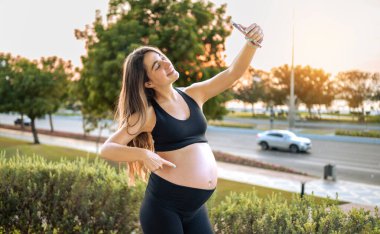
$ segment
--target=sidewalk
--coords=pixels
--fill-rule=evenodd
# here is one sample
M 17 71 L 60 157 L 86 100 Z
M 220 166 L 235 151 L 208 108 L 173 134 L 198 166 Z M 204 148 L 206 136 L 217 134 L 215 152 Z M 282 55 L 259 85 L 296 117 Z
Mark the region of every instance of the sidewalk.
M 305 183 L 305 194 L 313 194 L 320 197 L 328 197 L 335 199 L 338 193 L 338 200 L 349 202 L 358 205 L 372 206 L 372 207 L 376 206 L 380 207 L 380 186 L 371 185 L 339 180 L 335 182 L 331 181 L 326 181 L 322 179 L 316 179 L 312 177 L 298 175 L 244 166 L 226 163 L 222 162 L 218 162 L 218 173 L 220 178 L 256 185 L 278 189 L 297 193 L 301 193 L 301 183 Z
M 374 211 L 375 206 L 380 207 L 380 186 L 371 185 L 339 180 L 335 182 L 330 181 L 326 181 L 312 177 L 298 175 L 251 167 L 221 162 L 217 162 L 218 168 L 218 176 L 221 178 L 249 184 L 278 189 L 298 193 L 301 191 L 301 183 L 305 182 L 305 194 L 312 194 L 322 197 L 329 197 L 335 200 L 337 193 L 339 200 L 353 203 L 349 205 L 345 205 L 345 207 L 360 207 Z M 57 137 L 39 134 L 39 139 L 42 144 L 61 146 L 74 148 L 90 152 L 96 152 L 96 143 L 87 141 Z M 0 136 L 31 141 L 32 137 L 31 133 L 5 129 L 0 129 Z

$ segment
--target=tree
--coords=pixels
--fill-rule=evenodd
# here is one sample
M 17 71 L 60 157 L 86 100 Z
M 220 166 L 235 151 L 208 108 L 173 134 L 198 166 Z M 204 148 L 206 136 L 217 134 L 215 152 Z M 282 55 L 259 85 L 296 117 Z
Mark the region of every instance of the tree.
M 376 101 L 380 101 L 380 73 L 374 73 L 373 76 L 373 81 L 374 91 L 372 95 L 371 100 Z
M 339 96 L 344 99 L 348 102 L 350 108 L 361 108 L 361 116 L 359 116 L 359 121 L 364 121 L 364 101 L 375 97 L 377 92 L 379 92 L 379 83 L 380 79 L 377 73 L 372 74 L 368 72 L 363 72 L 356 70 L 352 70 L 354 71 L 341 72 L 336 76 L 336 80 L 339 92 Z
M 0 83 L 1 81 L 0 90 L 0 94 L 1 98 L 0 105 L 0 110 L 3 112 L 18 112 L 21 116 L 21 128 L 24 130 L 23 119 L 25 112 L 23 108 L 25 101 L 27 97 L 26 90 L 26 86 L 23 82 L 23 78 L 20 73 L 20 69 L 17 65 L 26 67 L 30 65 L 26 59 L 19 57 L 14 57 L 10 54 L 1 54 L 1 76 Z M 32 72 L 33 74 L 32 69 L 28 70 Z
M 250 103 L 252 108 L 252 116 L 254 116 L 254 104 L 265 97 L 264 96 L 265 89 L 263 79 L 263 71 L 259 71 L 254 69 L 251 67 L 247 70 L 248 79 L 246 78 L 239 84 L 235 90 L 234 95 L 235 99 L 237 99 L 247 103 Z
M 53 57 L 43 58 L 39 61 L 39 65 L 42 71 L 49 79 L 54 80 L 53 90 L 50 90 L 50 94 L 51 108 L 48 112 L 49 118 L 50 127 L 52 132 L 54 131 L 52 120 L 52 114 L 56 112 L 64 103 L 68 98 L 68 89 L 70 80 L 73 75 L 73 70 L 72 65 L 70 61 L 67 62 L 55 56 Z
M 302 68 L 299 79 L 300 83 L 296 84 L 301 86 L 298 96 L 301 101 L 305 104 L 308 110 L 310 118 L 311 116 L 311 110 L 313 106 L 317 105 L 321 106 L 322 105 L 330 106 L 334 98 L 335 94 L 333 87 L 333 84 L 330 79 L 330 74 L 325 73 L 322 69 L 315 69 L 308 66 Z
M 94 119 L 108 118 L 112 116 L 121 84 L 122 65 L 126 56 L 136 48 L 142 45 L 151 45 L 159 48 L 169 57 L 179 73 L 181 78 L 175 83 L 179 86 L 185 86 L 197 81 L 208 79 L 224 68 L 224 48 L 225 38 L 231 33 L 230 18 L 225 16 L 226 4 L 216 9 L 212 2 L 186 0 L 182 1 L 174 0 L 160 1 L 146 0 L 110 0 L 106 23 L 104 23 L 98 11 L 92 26 L 86 26 L 85 30 L 76 30 L 75 34 L 77 38 L 85 41 L 87 52 L 82 58 L 83 68 L 81 72 L 81 78 L 78 82 L 78 89 L 81 93 L 80 98 L 83 105 L 83 114 Z M 224 111 L 214 111 L 215 105 L 205 105 L 204 109 L 207 117 L 212 118 L 218 117 Z M 224 97 L 218 97 L 209 103 L 220 104 L 224 101 Z
M 306 105 L 308 109 L 310 117 L 311 115 L 311 108 L 315 105 L 324 105 L 329 106 L 334 98 L 335 94 L 333 83 L 330 79 L 330 75 L 326 73 L 321 69 L 315 69 L 309 66 L 302 67 L 301 65 L 296 66 L 294 71 L 295 83 L 294 90 L 298 100 Z M 272 68 L 272 79 L 275 79 L 277 82 L 276 86 L 284 91 L 283 95 L 288 95 L 290 91 L 290 76 L 291 70 L 288 65 L 284 65 L 277 68 Z
M 19 58 L 16 62 L 14 67 L 16 72 L 15 76 L 12 79 L 13 82 L 12 89 L 16 96 L 17 104 L 14 110 L 22 114 L 26 114 L 31 120 L 31 126 L 35 144 L 39 144 L 39 140 L 35 126 L 35 119 L 44 116 L 52 108 L 52 104 L 49 100 L 48 95 L 49 91 L 53 88 L 53 83 L 38 67 L 36 63 L 29 60 L 25 58 Z
M 42 117 L 54 109 L 56 98 L 55 92 L 60 88 L 62 89 L 61 84 L 50 73 L 39 68 L 39 63 L 36 61 L 31 61 L 25 58 L 19 57 L 13 57 L 9 54 L 7 55 L 1 55 L 1 60 L 7 62 L 1 62 L 2 66 L 0 80 L 1 84 L 0 93 L 1 98 L 0 105 L 0 110 L 6 112 L 17 112 L 22 115 L 27 115 L 31 120 L 31 125 L 34 141 L 35 144 L 39 144 L 39 140 L 35 125 L 36 118 Z
M 11 101 L 14 94 L 11 91 L 12 83 L 11 79 L 14 77 L 14 73 L 13 68 L 14 59 L 11 54 L 0 53 L 0 107 L 0 112 L 7 112 L 11 109 L 13 105 Z

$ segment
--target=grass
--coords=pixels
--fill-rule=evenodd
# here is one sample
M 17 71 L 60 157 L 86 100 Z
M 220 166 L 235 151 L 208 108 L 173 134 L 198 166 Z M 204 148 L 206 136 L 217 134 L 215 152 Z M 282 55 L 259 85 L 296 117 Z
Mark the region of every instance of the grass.
M 322 114 L 322 118 L 312 119 L 314 118 L 309 119 L 309 113 L 307 112 L 298 112 L 298 113 L 302 119 L 306 119 L 309 121 L 320 122 L 318 121 L 333 122 L 341 123 L 339 122 L 348 123 L 358 123 L 358 117 L 357 115 L 347 114 L 340 114 L 324 113 Z M 243 118 L 250 118 L 254 119 L 258 118 L 263 119 L 269 119 L 270 117 L 269 115 L 265 114 L 254 114 L 253 116 L 251 112 L 237 112 L 233 111 L 235 112 L 229 112 L 226 117 Z M 368 115 L 370 116 L 365 116 L 365 122 L 368 123 L 380 123 L 380 116 L 378 115 L 374 116 L 372 115 Z M 278 116 L 274 118 L 276 119 L 274 120 L 285 120 L 288 118 L 285 116 Z
M 346 130 L 338 129 L 340 130 L 336 130 L 335 133 L 337 135 L 349 136 L 364 137 L 380 138 L 380 131 L 373 130 L 365 131 L 359 130 L 361 131 L 353 130 Z
M 218 183 L 216 191 L 215 201 L 215 205 L 219 204 L 223 199 L 233 191 L 238 193 L 249 192 L 254 190 L 258 197 L 265 198 L 274 194 L 275 194 L 284 198 L 289 202 L 293 201 L 293 197 L 300 195 L 294 193 L 281 190 L 275 189 L 254 185 L 247 184 L 228 180 L 222 179 L 218 179 Z M 324 202 L 329 202 L 329 204 L 336 203 L 336 200 L 318 197 L 314 197 L 317 204 L 321 204 Z M 346 202 L 338 201 L 338 204 L 344 204 L 348 202 Z
M 263 114 L 256 114 L 252 115 L 252 112 L 237 112 L 233 111 L 235 112 L 230 112 L 225 116 L 227 117 L 238 118 L 242 118 L 265 119 L 269 119 L 270 117 L 269 115 Z M 274 118 L 276 119 L 274 120 L 285 120 L 287 119 L 286 116 L 278 116 Z
M 303 129 L 300 131 L 298 131 L 298 134 L 309 134 L 326 135 L 333 135 L 335 134 L 334 129 Z
M 247 124 L 235 122 L 225 121 L 212 120 L 208 121 L 208 124 L 214 126 L 226 127 L 241 128 L 254 129 L 256 126 L 256 124 Z
M 11 157 L 18 152 L 20 155 L 24 155 L 31 156 L 34 154 L 40 155 L 49 161 L 59 161 L 63 157 L 69 160 L 73 160 L 77 157 L 89 157 L 90 159 L 94 159 L 98 156 L 93 153 L 88 153 L 83 151 L 62 147 L 57 146 L 41 145 L 35 145 L 25 141 L 17 140 L 1 137 L 0 138 L 0 151 L 5 151 L 5 157 Z M 218 183 L 217 188 L 215 194 L 215 205 L 222 201 L 226 195 L 233 191 L 236 192 L 248 192 L 254 189 L 259 197 L 264 197 L 269 196 L 274 193 L 282 196 L 291 201 L 293 193 L 264 187 L 231 181 L 222 179 L 218 179 Z M 107 161 L 110 165 L 116 169 L 118 169 L 118 164 Z M 321 198 L 316 198 L 316 202 L 321 202 L 327 199 Z
M 73 161 L 77 157 L 87 157 L 87 156 L 91 159 L 96 159 L 96 154 L 69 148 L 55 146 L 45 145 L 40 144 L 36 145 L 29 142 L 0 137 L 0 150 L 5 150 L 5 157 L 11 157 L 18 152 L 20 155 L 24 155 L 31 156 L 34 154 L 42 156 L 49 161 L 60 161 L 61 158 L 66 158 Z

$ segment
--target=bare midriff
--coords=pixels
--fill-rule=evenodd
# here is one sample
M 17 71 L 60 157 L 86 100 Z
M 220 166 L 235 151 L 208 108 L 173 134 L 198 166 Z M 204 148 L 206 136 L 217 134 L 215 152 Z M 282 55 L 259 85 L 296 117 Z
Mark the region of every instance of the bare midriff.
M 189 187 L 204 189 L 214 189 L 217 184 L 217 165 L 212 151 L 208 143 L 195 143 L 173 151 L 157 152 L 156 153 L 166 160 L 175 164 L 177 168 L 174 168 L 164 165 L 163 168 L 154 172 L 156 174 L 164 179 L 176 184 Z

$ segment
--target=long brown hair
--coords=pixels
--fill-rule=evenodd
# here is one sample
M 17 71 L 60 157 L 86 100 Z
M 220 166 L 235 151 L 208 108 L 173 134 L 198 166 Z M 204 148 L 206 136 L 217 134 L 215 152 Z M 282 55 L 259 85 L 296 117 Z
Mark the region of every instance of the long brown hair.
M 161 55 L 164 55 L 161 51 L 153 47 L 144 46 L 138 48 L 128 55 L 123 66 L 123 80 L 116 111 L 115 118 L 118 122 L 118 128 L 126 127 L 129 134 L 134 135 L 138 133 L 130 133 L 129 128 L 134 126 L 139 122 L 141 122 L 143 127 L 146 122 L 146 115 L 148 107 L 151 105 L 151 101 L 155 94 L 153 89 L 147 88 L 143 84 L 149 80 L 143 61 L 145 54 L 149 52 L 155 52 Z M 129 176 L 129 185 L 135 185 L 135 177 L 136 175 L 146 182 L 149 171 L 139 160 L 134 162 L 127 162 L 127 173 Z M 150 133 L 143 132 L 138 135 L 131 141 L 127 144 L 129 146 L 143 148 L 154 151 L 153 139 Z M 138 118 L 133 124 L 130 119 L 133 114 L 137 114 Z

